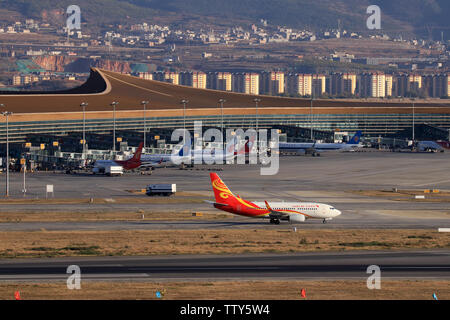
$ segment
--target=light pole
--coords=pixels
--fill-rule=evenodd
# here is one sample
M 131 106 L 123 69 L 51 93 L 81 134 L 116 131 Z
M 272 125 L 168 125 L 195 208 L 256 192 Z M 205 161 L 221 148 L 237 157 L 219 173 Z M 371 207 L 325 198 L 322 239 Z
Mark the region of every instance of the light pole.
M 313 140 L 313 117 L 312 113 L 313 107 L 313 98 L 311 98 L 310 105 L 310 136 L 312 142 Z
M 149 102 L 150 101 L 144 100 L 146 101 L 141 101 L 141 105 L 143 105 L 143 145 L 144 151 L 146 148 L 146 107 Z
M 116 124 L 116 106 L 120 103 L 116 101 L 113 101 L 111 104 L 112 107 L 113 105 L 113 152 L 117 151 L 116 150 L 116 140 L 115 136 Z
M 83 111 L 83 142 L 82 151 L 83 155 L 83 159 L 85 159 L 86 155 L 85 156 L 86 150 L 85 146 L 86 146 L 85 128 L 85 109 L 88 105 L 88 103 L 87 102 L 83 102 L 79 105 L 82 107 Z
M 221 126 L 222 142 L 222 148 L 223 150 L 224 140 L 223 136 L 224 132 L 224 123 L 223 119 L 224 115 L 223 110 L 223 105 L 226 101 L 226 100 L 221 98 L 220 100 L 219 98 L 219 102 L 221 107 Z
M 24 198 L 26 195 L 26 158 L 25 153 L 23 157 L 21 160 L 23 168 L 23 190 L 22 190 Z
M 262 101 L 261 100 L 260 98 L 256 98 L 253 100 L 255 103 L 255 115 L 256 119 L 255 124 L 256 131 L 258 134 L 258 103 Z
M 412 118 L 412 134 L 413 146 L 415 142 L 415 101 L 416 100 L 412 99 L 412 113 L 413 111 Z
M 8 111 L 4 111 L 3 113 L 2 111 L 2 115 L 6 117 L 6 168 L 7 172 L 6 179 L 6 197 L 9 197 L 9 116 L 13 114 L 13 113 Z M 0 108 L 5 106 L 4 105 L 4 104 L 0 104 Z
M 314 89 L 313 82 L 315 81 L 312 81 L 311 86 L 311 93 L 310 110 L 310 137 L 312 142 L 314 142 L 313 129 L 313 107 L 314 93 Z
M 190 100 L 184 99 L 180 101 L 183 105 L 183 130 L 184 128 L 183 135 L 184 142 L 185 144 L 185 139 L 186 123 L 186 104 L 190 102 L 188 101 Z

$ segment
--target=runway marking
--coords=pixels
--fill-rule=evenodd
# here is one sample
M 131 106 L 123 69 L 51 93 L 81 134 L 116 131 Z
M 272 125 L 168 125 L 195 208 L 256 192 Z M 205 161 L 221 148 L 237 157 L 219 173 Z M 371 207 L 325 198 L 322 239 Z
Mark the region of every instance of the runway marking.
M 413 185 L 416 187 L 431 185 L 434 185 L 446 182 L 450 182 L 450 179 L 445 180 L 437 181 L 423 184 Z

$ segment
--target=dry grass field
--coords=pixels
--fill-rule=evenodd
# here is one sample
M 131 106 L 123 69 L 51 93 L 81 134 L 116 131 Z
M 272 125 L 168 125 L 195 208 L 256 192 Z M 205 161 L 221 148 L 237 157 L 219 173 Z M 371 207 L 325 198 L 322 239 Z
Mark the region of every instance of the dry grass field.
M 450 234 L 429 230 L 319 230 L 299 230 L 295 232 L 291 230 L 228 230 L 142 230 L 92 231 L 48 231 L 44 230 L 33 232 L 0 232 L 0 258 L 18 258 L 80 256 L 124 256 L 147 255 L 205 254 L 277 253 L 286 253 L 324 251 L 367 250 L 396 250 L 450 248 Z
M 226 300 L 342 300 L 346 299 L 357 300 L 432 300 L 435 292 L 439 300 L 450 300 L 450 281 L 407 280 L 403 281 L 382 280 L 380 290 L 371 290 L 367 289 L 365 280 L 353 281 L 228 281 L 204 282 L 82 282 L 80 290 L 68 290 L 65 282 L 41 283 L 0 283 L 0 300 L 14 300 L 14 292 L 19 291 L 22 300 L 52 300 L 57 299 L 66 300 L 124 299 L 141 300 L 156 299 L 156 291 L 160 291 L 163 295 L 162 299 L 167 300 L 181 299 L 190 300 L 200 299 L 209 300 L 221 299 Z M 300 294 L 302 288 L 306 290 L 306 298 L 302 298 Z

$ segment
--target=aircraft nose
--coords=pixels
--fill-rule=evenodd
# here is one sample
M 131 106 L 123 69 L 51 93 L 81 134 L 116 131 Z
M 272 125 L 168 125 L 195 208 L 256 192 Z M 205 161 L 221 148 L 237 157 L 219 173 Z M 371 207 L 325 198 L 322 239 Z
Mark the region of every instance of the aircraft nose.
M 336 216 L 342 215 L 341 214 L 342 212 L 338 210 L 336 210 Z

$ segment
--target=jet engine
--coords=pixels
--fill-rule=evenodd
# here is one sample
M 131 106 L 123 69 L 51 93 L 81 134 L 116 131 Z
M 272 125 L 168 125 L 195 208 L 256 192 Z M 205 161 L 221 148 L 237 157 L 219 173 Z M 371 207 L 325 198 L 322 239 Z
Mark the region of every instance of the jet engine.
M 289 219 L 290 223 L 300 223 L 305 222 L 305 216 L 301 214 L 291 214 L 290 216 L 289 214 Z

